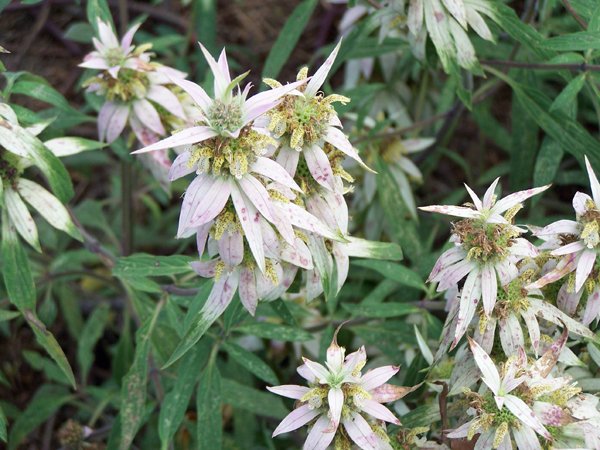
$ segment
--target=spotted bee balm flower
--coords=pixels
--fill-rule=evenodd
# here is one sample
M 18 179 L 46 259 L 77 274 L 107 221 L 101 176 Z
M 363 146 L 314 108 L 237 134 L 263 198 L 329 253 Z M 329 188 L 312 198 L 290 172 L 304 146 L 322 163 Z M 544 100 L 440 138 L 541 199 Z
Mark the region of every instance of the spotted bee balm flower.
M 568 377 L 557 372 L 555 367 L 560 353 L 566 342 L 569 330 L 565 330 L 560 338 L 544 354 L 541 358 L 529 364 L 522 347 L 498 368 L 490 356 L 474 341 L 469 338 L 469 344 L 486 389 L 475 392 L 466 391 L 471 406 L 466 413 L 475 417 L 448 434 L 451 439 L 466 438 L 470 441 L 478 434 L 475 450 L 494 449 L 507 450 L 511 449 L 574 448 L 598 448 L 585 445 L 593 442 L 598 443 L 598 430 L 592 430 L 592 423 L 598 423 L 599 411 L 595 408 L 596 402 L 587 394 L 581 394 L 581 389 Z
M 85 81 L 87 91 L 106 98 L 98 114 L 98 131 L 100 140 L 110 143 L 117 139 L 128 125 L 142 145 L 150 145 L 187 122 L 187 116 L 184 106 L 185 94 L 172 80 L 186 78 L 184 73 L 152 61 L 150 52 L 151 44 L 145 44 L 135 47 L 132 43 L 133 37 L 140 25 L 133 26 L 119 43 L 110 25 L 98 20 L 99 39 L 93 40 L 96 50 L 87 55 L 80 67 L 99 70 L 98 74 Z M 167 173 L 171 163 L 166 150 L 142 157 L 141 161 L 153 173 L 164 188 L 168 185 Z
M 473 203 L 466 206 L 434 206 L 420 207 L 421 210 L 445 214 L 462 218 L 453 224 L 453 232 L 451 240 L 454 244 L 452 248 L 443 253 L 437 261 L 428 279 L 438 283 L 437 290 L 442 291 L 449 289 L 466 277 L 460 296 L 460 305 L 458 310 L 455 336 L 452 346 L 455 346 L 466 331 L 475 313 L 478 303 L 482 299 L 484 315 L 489 316 L 494 308 L 497 298 L 498 286 L 504 286 L 518 276 L 517 262 L 526 257 L 535 257 L 538 252 L 534 246 L 520 236 L 525 230 L 512 224 L 514 216 L 522 206 L 521 202 L 547 189 L 547 186 L 517 192 L 499 200 L 495 198 L 494 192 L 499 180 L 497 178 L 488 189 L 482 200 L 467 186 L 465 185 Z
M 341 185 L 335 181 L 336 175 L 346 178 L 350 177 L 341 166 L 341 161 L 346 155 L 355 160 L 368 169 L 348 139 L 341 130 L 342 124 L 332 104 L 336 102 L 346 103 L 351 100 L 346 97 L 336 94 L 325 96 L 319 91 L 326 79 L 333 65 L 341 44 L 341 40 L 326 60 L 306 85 L 301 85 L 295 90 L 286 95 L 281 103 L 268 113 L 268 128 L 282 143 L 275 159 L 293 176 L 298 172 L 303 176 L 308 175 L 319 185 L 330 191 L 340 191 Z M 282 83 L 269 79 L 264 81 L 275 90 L 281 89 Z M 297 80 L 306 80 L 309 68 L 304 68 L 298 73 Z M 310 182 L 301 186 L 305 192 L 309 189 Z
M 201 87 L 187 80 L 172 78 L 173 82 L 187 92 L 198 106 L 198 116 L 193 118 L 195 125 L 184 129 L 167 138 L 134 152 L 139 153 L 158 151 L 173 147 L 180 147 L 184 149 L 172 165 L 169 175 L 171 181 L 192 173 L 197 174 L 185 192 L 179 221 L 178 238 L 196 235 L 200 257 L 208 244 L 211 261 L 194 263 L 194 269 L 202 276 L 214 277 L 216 282 L 202 313 L 213 317 L 223 311 L 238 289 L 245 307 L 253 314 L 258 300 L 277 287 L 283 276 L 280 260 L 305 268 L 312 268 L 312 258 L 298 235 L 302 236 L 302 230 L 338 240 L 339 236 L 293 201 L 301 190 L 288 171 L 268 157 L 278 144 L 267 132 L 255 123 L 258 118 L 279 104 L 283 96 L 307 82 L 303 80 L 249 97 L 250 84 L 241 91 L 239 84 L 248 73 L 231 80 L 225 50 L 216 61 L 202 45 L 202 50 L 214 76 L 214 98 L 210 97 Z
M 293 431 L 308 424 L 310 431 L 303 446 L 305 450 L 326 450 L 333 441 L 335 448 L 350 448 L 352 442 L 362 449 L 369 450 L 392 449 L 385 431 L 385 422 L 400 425 L 400 421 L 382 404 L 392 402 L 401 398 L 414 389 L 387 384 L 387 381 L 397 373 L 400 368 L 393 366 L 386 366 L 370 370 L 362 375 L 362 370 L 366 363 L 366 353 L 364 347 L 346 356 L 344 347 L 338 346 L 335 336 L 327 351 L 327 358 L 325 366 L 304 358 L 304 364 L 297 369 L 299 374 L 308 382 L 308 387 L 296 385 L 285 385 L 268 388 L 271 392 L 297 401 L 295 410 L 288 414 L 274 431 L 273 436 Z
M 534 232 L 536 236 L 556 243 L 556 248 L 550 251 L 551 256 L 558 258 L 557 266 L 531 285 L 532 287 L 541 288 L 568 275 L 569 278 L 559 293 L 559 304 L 565 308 L 567 313 L 574 314 L 582 295 L 586 294 L 587 302 L 582 317 L 583 325 L 588 325 L 595 319 L 600 316 L 600 279 L 597 267 L 597 256 L 600 249 L 600 184 L 586 155 L 585 162 L 593 197 L 578 191 L 573 198 L 573 205 L 576 215 L 576 220 L 560 220 Z

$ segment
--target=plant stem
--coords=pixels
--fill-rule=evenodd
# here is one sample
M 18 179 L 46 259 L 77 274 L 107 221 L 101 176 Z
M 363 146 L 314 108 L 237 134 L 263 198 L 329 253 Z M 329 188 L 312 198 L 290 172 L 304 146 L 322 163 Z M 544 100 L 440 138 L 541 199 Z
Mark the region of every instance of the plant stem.
M 133 170 L 131 162 L 124 159 L 121 162 L 121 197 L 122 219 L 122 230 L 121 243 L 122 253 L 125 257 L 130 254 L 133 247 L 133 222 L 132 218 L 133 214 L 132 189 L 132 174 Z
M 563 4 L 564 4 L 565 8 L 580 25 L 584 30 L 587 30 L 588 24 L 579 15 L 575 10 L 570 3 L 570 0 L 562 0 Z

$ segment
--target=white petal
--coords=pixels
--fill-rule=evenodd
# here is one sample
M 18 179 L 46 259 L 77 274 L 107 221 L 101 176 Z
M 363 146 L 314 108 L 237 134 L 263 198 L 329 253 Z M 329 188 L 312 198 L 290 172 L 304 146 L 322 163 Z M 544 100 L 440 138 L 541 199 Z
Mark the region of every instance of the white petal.
M 518 428 L 512 428 L 512 433 L 516 444 L 518 449 L 529 450 L 542 450 L 539 440 L 536 435 L 534 431 L 530 428 L 526 426 L 522 426 Z
M 281 210 L 287 215 L 287 219 L 295 226 L 333 240 L 340 240 L 339 236 L 335 233 L 318 219 L 296 204 L 289 202 L 285 203 L 281 202 L 277 202 Z
M 251 315 L 254 317 L 258 302 L 257 284 L 255 273 L 251 268 L 244 266 L 240 272 L 240 279 L 238 291 L 242 304 Z
M 187 80 L 176 77 L 169 76 L 170 81 L 178 86 L 184 90 L 194 101 L 200 108 L 204 114 L 208 114 L 213 101 L 204 90 L 204 89 L 195 83 Z
M 496 303 L 497 293 L 497 279 L 495 270 L 491 264 L 486 264 L 481 270 L 482 297 L 485 314 L 489 316 L 492 312 Z
M 243 237 L 241 233 L 238 232 L 230 233 L 226 231 L 218 242 L 219 255 L 228 266 L 235 266 L 241 264 L 244 256 L 244 252 Z
M 262 157 L 258 157 L 252 166 L 251 171 L 275 181 L 291 189 L 301 191 L 301 189 L 286 170 L 278 163 L 268 158 Z M 299 152 L 293 151 L 295 155 Z
M 433 205 L 431 206 L 419 207 L 420 210 L 453 216 L 457 217 L 470 218 L 477 218 L 481 216 L 479 212 L 470 208 L 458 206 L 446 205 Z
M 399 367 L 390 365 L 370 370 L 366 374 L 362 376 L 360 384 L 364 390 L 369 391 L 378 387 L 385 383 L 393 376 L 399 371 Z
M 210 187 L 206 190 L 205 196 L 198 204 L 195 211 L 192 212 L 189 219 L 188 227 L 196 228 L 216 218 L 223 210 L 230 196 L 231 190 L 230 185 L 227 180 L 220 177 L 215 177 L 214 181 Z
M 596 259 L 596 252 L 592 250 L 584 250 L 581 254 L 577 262 L 575 291 L 576 289 L 577 293 L 583 286 L 592 270 Z
M 481 372 L 483 381 L 494 394 L 498 394 L 500 387 L 500 375 L 494 363 L 486 352 L 473 340 L 469 338 L 469 344 L 474 356 L 475 361 Z
M 524 338 L 521 326 L 514 314 L 510 314 L 504 319 L 500 319 L 499 326 L 501 345 L 506 355 L 515 355 L 519 349 L 524 347 Z
M 307 359 L 308 358 L 303 358 L 304 363 L 307 368 L 311 371 L 316 378 L 320 384 L 325 384 L 327 379 L 329 376 L 329 371 L 325 367 L 320 364 Z
M 536 316 L 530 309 L 526 309 L 520 312 L 522 316 L 527 327 L 530 338 L 536 357 L 537 357 L 541 335 L 539 325 Z
M 600 206 L 600 184 L 592 167 L 586 155 L 584 158 L 590 182 L 590 185 L 594 202 L 598 206 Z
M 134 113 L 140 122 L 154 132 L 161 136 L 165 134 L 166 132 L 163 126 L 157 111 L 149 101 L 144 99 L 137 99 L 133 104 Z
M 473 272 L 474 270 L 478 270 L 473 262 L 465 258 L 441 271 L 434 279 L 433 281 L 440 281 L 436 291 L 440 292 L 449 288 L 457 283 L 468 274 Z
M 308 435 L 303 447 L 303 450 L 326 450 L 334 438 L 337 430 L 330 426 L 330 421 L 326 415 L 322 415 L 315 423 Z
M 189 264 L 195 272 L 202 277 L 207 278 L 213 278 L 215 275 L 215 271 L 216 265 L 218 261 L 215 259 L 208 261 L 194 261 Z
M 590 201 L 594 202 L 590 196 L 586 194 L 581 192 L 577 192 L 573 199 L 573 206 L 578 216 L 583 215 L 588 209 L 586 205 Z
M 160 105 L 173 115 L 182 119 L 185 119 L 185 114 L 180 101 L 177 96 L 166 87 L 159 85 L 152 85 L 146 95 L 148 99 Z
M 318 410 L 312 409 L 307 405 L 303 405 L 295 409 L 285 417 L 272 434 L 272 437 L 295 430 L 306 424 L 315 418 L 321 413 Z
M 209 321 L 214 320 L 222 314 L 230 303 L 237 289 L 238 283 L 238 271 L 234 271 L 228 274 L 222 274 L 218 281 L 216 281 L 212 290 L 208 298 L 201 311 L 201 314 L 204 319 Z
M 304 395 L 310 391 L 310 388 L 304 386 L 294 385 L 281 385 L 279 386 L 267 387 L 268 390 L 278 395 L 297 400 L 301 399 Z
M 304 149 L 303 154 L 307 165 L 311 174 L 317 183 L 318 183 L 326 189 L 333 191 L 335 189 L 334 182 L 334 176 L 329 159 L 323 150 L 318 145 L 313 145 L 310 147 Z
M 369 399 L 367 399 L 362 401 L 360 405 L 360 409 L 370 415 L 380 420 L 381 420 L 398 425 L 400 425 L 400 422 L 389 409 L 377 402 Z
M 344 402 L 344 395 L 342 391 L 339 387 L 333 387 L 329 389 L 328 396 L 328 402 L 331 415 L 331 419 L 334 427 L 338 427 L 341 416 L 342 409 Z
M 494 181 L 486 191 L 484 195 L 483 202 L 483 208 L 487 209 L 491 209 L 493 202 L 496 188 L 497 184 L 498 186 L 499 178 L 496 178 Z
M 187 128 L 175 134 L 156 143 L 135 151 L 131 153 L 135 154 L 144 153 L 156 150 L 168 149 L 179 146 L 198 143 L 216 136 L 216 132 L 205 126 L 196 126 L 189 128 Z
M 245 174 L 238 182 L 238 186 L 247 198 L 249 199 L 262 215 L 262 216 L 270 222 L 274 222 L 273 216 L 271 212 L 271 200 L 269 194 L 260 181 L 250 174 Z
M 173 181 L 189 174 L 196 170 L 194 166 L 190 167 L 188 162 L 191 155 L 190 152 L 186 152 L 182 153 L 176 157 L 171 166 L 169 172 L 169 180 Z
M 428 281 L 430 281 L 434 279 L 440 271 L 460 260 L 466 258 L 466 253 L 462 246 L 454 246 L 440 255 L 433 268 L 429 276 Z
M 282 148 L 280 149 L 276 159 L 277 163 L 281 165 L 287 172 L 290 176 L 294 176 L 296 171 L 299 159 L 300 152 L 297 151 L 286 146 L 282 146 Z
M 535 415 L 531 409 L 519 398 L 513 395 L 505 395 L 505 406 L 521 421 L 527 426 L 531 428 L 539 434 L 547 439 L 551 440 L 553 438 L 545 428 L 539 419 Z
M 577 222 L 570 220 L 559 220 L 549 225 L 534 233 L 535 236 L 542 236 L 565 233 L 566 234 L 579 234 L 579 226 Z
M 359 414 L 355 412 L 350 412 L 348 417 L 344 418 L 342 422 L 347 433 L 355 444 L 364 450 L 379 450 L 378 440 L 376 436 L 367 421 Z
M 315 96 L 318 91 L 322 86 L 326 79 L 333 65 L 341 45 L 341 39 L 332 52 L 325 61 L 315 73 L 308 84 L 304 92 L 305 96 L 310 97 Z
M 325 136 L 324 140 L 348 156 L 352 158 L 358 162 L 362 167 L 369 171 L 374 172 L 363 162 L 358 153 L 354 148 L 346 136 L 342 131 L 338 129 L 333 127 L 329 127 Z
M 252 254 L 256 262 L 262 273 L 265 273 L 265 256 L 260 221 L 260 215 L 253 205 L 240 190 L 235 182 L 231 180 L 230 184 L 231 188 L 231 195 L 236 212 Z
M 529 190 L 520 191 L 509 195 L 500 200 L 493 206 L 492 211 L 496 213 L 500 214 L 517 205 L 521 203 L 525 200 L 531 197 L 548 189 L 551 185 L 542 186 L 542 187 L 527 189 Z

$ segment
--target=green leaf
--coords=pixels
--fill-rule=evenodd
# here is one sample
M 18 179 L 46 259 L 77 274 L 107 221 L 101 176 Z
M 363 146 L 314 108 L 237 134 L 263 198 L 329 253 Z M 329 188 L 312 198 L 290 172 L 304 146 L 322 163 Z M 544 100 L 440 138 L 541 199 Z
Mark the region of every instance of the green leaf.
M 374 168 L 378 173 L 376 180 L 378 197 L 386 218 L 389 229 L 393 240 L 399 243 L 405 255 L 412 261 L 418 259 L 422 251 L 415 221 L 411 218 L 411 214 L 404 201 L 394 178 L 387 166 L 380 157 L 376 156 L 375 161 Z
M 559 36 L 545 40 L 542 44 L 544 48 L 556 51 L 579 51 L 596 50 L 600 49 L 600 31 L 582 31 Z
M 76 42 L 88 44 L 92 42 L 92 38 L 94 35 L 94 30 L 88 23 L 84 22 L 77 22 L 70 25 L 66 30 L 64 34 L 65 38 Z
M 243 367 L 260 379 L 273 385 L 279 384 L 279 382 L 276 375 L 269 365 L 253 353 L 234 343 L 225 343 L 223 346 L 231 358 Z
M 395 243 L 372 241 L 354 237 L 348 236 L 348 242 L 344 247 L 349 256 L 385 260 L 401 261 L 403 257 L 402 251 L 399 245 Z
M 223 403 L 229 404 L 235 408 L 243 409 L 259 415 L 276 419 L 281 419 L 287 415 L 287 411 L 280 398 L 272 394 L 254 389 L 229 379 L 222 379 L 222 392 L 221 394 Z
M 558 171 L 559 167 L 564 155 L 564 151 L 558 142 L 547 136 L 543 141 L 538 154 L 534 171 L 534 186 L 541 186 L 552 183 Z M 541 197 L 537 196 L 533 197 L 533 204 L 538 202 Z
M 380 303 L 378 304 L 358 305 L 342 304 L 342 307 L 350 312 L 355 317 L 381 318 L 385 318 L 403 316 L 420 312 L 420 309 L 412 305 L 401 303 Z
M 203 341 L 197 345 L 196 351 L 187 353 L 182 359 L 178 367 L 177 374 L 178 374 L 172 389 L 168 392 L 164 399 L 160 409 L 158 432 L 160 437 L 162 449 L 168 449 L 170 443 L 183 420 L 195 387 L 195 383 L 203 367 L 206 363 L 208 358 L 211 346 L 211 341 Z
M 583 73 L 578 76 L 569 82 L 562 92 L 556 97 L 550 108 L 550 112 L 557 110 L 566 110 L 566 108 L 572 106 L 575 101 L 578 94 L 584 86 L 587 74 Z
M 17 317 L 21 314 L 20 313 L 16 311 L 0 310 L 0 322 L 7 321 L 9 321 L 16 317 Z
M 18 239 L 16 232 L 12 223 L 8 220 L 6 209 L 2 210 L 2 273 L 4 282 L 8 295 L 10 301 L 22 312 L 35 309 L 36 299 L 36 291 L 28 259 L 26 253 Z
M 70 156 L 84 151 L 88 151 L 102 148 L 106 146 L 106 144 L 98 141 L 76 137 L 59 137 L 43 142 L 51 151 L 55 156 L 60 157 Z
M 248 334 L 268 339 L 275 339 L 283 341 L 307 341 L 313 338 L 312 334 L 304 330 L 284 325 L 263 322 L 261 323 L 254 323 L 242 325 L 235 328 L 235 331 L 245 334 Z
M 142 424 L 145 417 L 147 390 L 148 368 L 148 359 L 150 351 L 150 339 L 163 304 L 162 300 L 157 305 L 153 313 L 136 333 L 136 349 L 133 362 L 127 374 L 124 378 L 121 390 L 121 408 L 120 412 L 121 424 L 121 438 L 119 448 L 122 450 L 126 450 L 130 449 L 134 438 Z
M 44 82 L 36 81 L 28 79 L 19 79 L 14 85 L 11 91 L 14 94 L 20 94 L 35 98 L 40 101 L 50 104 L 64 110 L 71 110 L 72 108 L 68 102 L 62 94 L 52 87 Z
M 73 388 L 76 388 L 76 384 L 73 372 L 69 363 L 61 347 L 53 335 L 32 311 L 26 310 L 24 316 L 30 326 L 36 337 L 37 342 L 41 345 L 55 362 L 64 374 Z
M 191 272 L 190 262 L 196 259 L 184 255 L 158 256 L 139 253 L 134 255 L 118 258 L 113 269 L 113 275 L 122 278 L 134 277 L 163 276 L 182 274 Z
M 276 78 L 294 49 L 304 30 L 318 2 L 317 0 L 304 0 L 297 6 L 287 20 L 271 49 L 263 67 L 262 78 Z
M 503 73 L 494 69 L 488 68 L 486 69 L 510 85 L 516 95 L 517 99 L 528 113 L 549 136 L 559 143 L 563 150 L 575 156 L 583 167 L 583 158 L 586 154 L 594 167 L 600 167 L 600 143 L 579 123 L 569 117 L 561 111 L 550 112 L 551 100 L 543 93 L 535 89 L 521 85 Z
M 86 9 L 87 17 L 88 21 L 94 30 L 97 36 L 98 33 L 97 20 L 101 20 L 109 24 L 114 27 L 112 16 L 108 4 L 106 0 L 88 0 Z
M 539 129 L 536 123 L 519 102 L 512 102 L 512 108 L 511 121 L 512 137 L 510 161 L 510 187 L 512 191 L 522 190 L 530 186 L 536 154 L 538 149 L 538 133 Z
M 200 306 L 203 305 L 212 289 L 213 282 L 204 284 L 199 290 L 198 293 L 194 298 L 192 304 L 194 306 L 189 309 L 184 322 L 185 334 L 168 360 L 163 367 L 163 369 L 169 366 L 175 362 L 185 354 L 201 339 L 204 334 L 217 319 L 218 315 L 205 316 L 200 310 Z
M 10 123 L 0 118 L 0 145 L 4 147 L 11 152 L 32 159 L 34 164 L 39 168 L 47 179 L 54 193 L 61 202 L 65 203 L 71 199 L 74 193 L 69 174 L 58 158 L 47 148 L 43 144 L 39 139 L 18 125 Z
M 81 379 L 85 384 L 88 374 L 93 362 L 94 354 L 93 350 L 96 344 L 101 337 L 108 321 L 109 317 L 110 309 L 108 304 L 102 302 L 92 313 L 89 317 L 78 339 L 77 358 L 82 372 Z
M 523 22 L 516 13 L 514 9 L 497 0 L 493 0 L 492 5 L 494 19 L 498 24 L 502 30 L 509 34 L 515 41 L 525 46 L 536 55 L 543 59 L 549 59 L 553 57 L 554 53 L 544 48 L 543 45 L 547 38 L 543 36 L 530 25 Z
M 52 385 L 43 385 L 37 391 L 34 396 L 29 402 L 26 409 L 17 417 L 10 430 L 8 450 L 16 450 L 30 432 L 42 424 L 66 403 L 75 397 L 69 394 L 65 388 Z
M 412 270 L 402 265 L 395 263 L 386 261 L 364 260 L 352 261 L 353 265 L 370 269 L 379 273 L 386 278 L 397 282 L 402 285 L 424 290 L 427 290 L 420 276 Z
M 221 385 L 221 377 L 213 357 L 202 374 L 199 384 L 196 397 L 197 403 L 197 430 L 198 448 L 202 450 L 214 449 L 218 449 L 222 448 L 223 433 L 222 426 L 221 397 L 223 393 Z
M 7 420 L 5 415 L 1 407 L 0 408 L 0 440 L 7 442 Z

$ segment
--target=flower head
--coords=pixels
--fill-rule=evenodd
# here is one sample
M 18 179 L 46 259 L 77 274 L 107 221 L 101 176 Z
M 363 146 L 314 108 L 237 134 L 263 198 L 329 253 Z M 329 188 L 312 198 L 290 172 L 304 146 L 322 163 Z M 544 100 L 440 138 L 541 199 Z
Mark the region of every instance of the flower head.
M 335 176 L 347 176 L 341 165 L 341 161 L 345 156 L 349 156 L 366 167 L 348 139 L 340 129 L 342 125 L 332 104 L 336 102 L 347 103 L 351 99 L 335 94 L 324 96 L 319 90 L 325 81 L 334 62 L 341 44 L 341 40 L 333 51 L 307 84 L 288 94 L 280 105 L 269 112 L 268 129 L 283 143 L 277 154 L 277 160 L 292 176 L 298 173 L 305 178 L 304 190 L 308 191 L 312 185 L 320 186 L 332 191 L 341 189 L 335 180 Z M 275 90 L 280 89 L 282 85 L 274 80 L 268 79 L 264 81 Z M 297 80 L 306 79 L 309 69 L 305 68 L 298 73 Z
M 113 79 L 118 80 L 119 72 L 123 69 L 127 69 L 138 70 L 145 67 L 150 58 L 149 54 L 145 52 L 150 46 L 136 47 L 132 45 L 133 38 L 140 25 L 140 23 L 130 28 L 123 37 L 120 43 L 110 24 L 99 19 L 97 22 L 98 36 L 92 38 L 95 50 L 88 54 L 79 66 L 85 68 L 100 70 L 105 70 Z
M 576 215 L 576 220 L 560 220 L 538 230 L 534 234 L 546 240 L 550 239 L 561 244 L 555 249 L 551 251 L 549 255 L 561 258 L 557 266 L 530 286 L 540 288 L 561 278 L 570 273 L 575 272 L 574 282 L 569 283 L 568 291 L 581 297 L 583 286 L 589 281 L 589 296 L 594 306 L 594 310 L 587 313 L 585 323 L 589 323 L 597 316 L 600 309 L 600 302 L 597 287 L 598 274 L 595 266 L 597 255 L 600 250 L 600 184 L 586 155 L 585 161 L 593 197 L 578 191 L 573 198 L 573 205 Z
M 467 277 L 461 292 L 454 342 L 454 347 L 465 332 L 475 312 L 480 299 L 482 299 L 484 312 L 487 317 L 493 311 L 498 295 L 498 285 L 504 286 L 518 276 L 517 263 L 525 257 L 535 257 L 538 253 L 537 249 L 525 239 L 519 237 L 524 230 L 512 224 L 513 217 L 522 206 L 521 202 L 530 197 L 547 189 L 548 186 L 517 192 L 497 201 L 494 196 L 494 191 L 499 179 L 496 179 L 486 192 L 482 202 L 468 186 L 466 187 L 473 201 L 471 206 L 435 206 L 421 207 L 422 210 L 457 216 L 463 219 L 453 224 L 453 233 L 451 240 L 455 245 L 439 257 L 429 277 L 429 281 L 438 282 L 437 291 L 444 291 Z
M 274 432 L 273 436 L 295 430 L 309 423 L 311 428 L 304 446 L 305 449 L 324 450 L 334 441 L 342 448 L 350 448 L 349 438 L 362 449 L 392 449 L 383 428 L 385 422 L 396 424 L 401 424 L 398 420 L 382 403 L 392 402 L 406 395 L 411 389 L 385 383 L 400 370 L 394 366 L 386 366 L 361 373 L 366 361 L 366 353 L 364 347 L 346 356 L 344 347 L 338 346 L 335 336 L 327 351 L 327 357 L 325 366 L 304 358 L 304 364 L 298 368 L 298 373 L 308 381 L 308 387 L 293 385 L 285 385 L 267 388 L 273 393 L 297 400 L 297 406 L 279 425 Z

